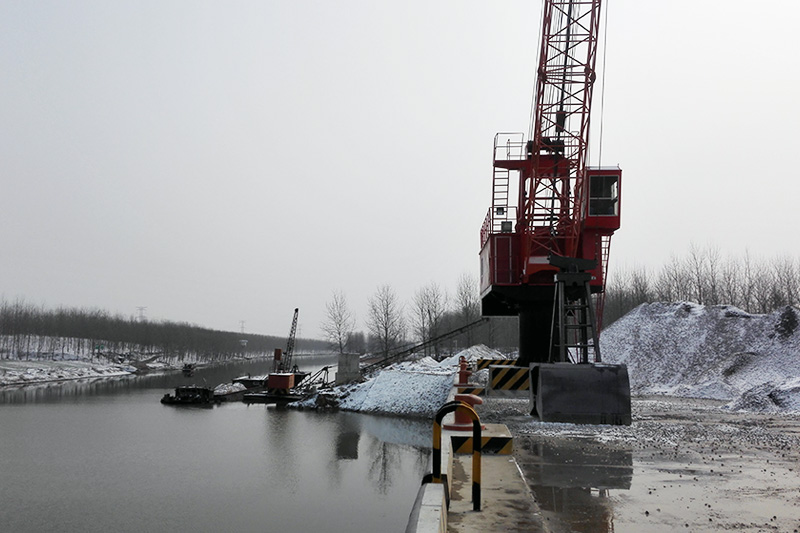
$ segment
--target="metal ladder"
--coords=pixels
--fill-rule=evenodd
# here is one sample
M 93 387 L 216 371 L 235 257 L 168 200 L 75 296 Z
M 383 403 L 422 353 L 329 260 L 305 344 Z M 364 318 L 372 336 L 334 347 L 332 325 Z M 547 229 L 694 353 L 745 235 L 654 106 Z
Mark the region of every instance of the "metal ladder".
M 493 189 L 492 204 L 493 216 L 497 217 L 498 215 L 503 216 L 507 213 L 509 204 L 510 171 L 507 169 L 495 167 L 493 175 Z

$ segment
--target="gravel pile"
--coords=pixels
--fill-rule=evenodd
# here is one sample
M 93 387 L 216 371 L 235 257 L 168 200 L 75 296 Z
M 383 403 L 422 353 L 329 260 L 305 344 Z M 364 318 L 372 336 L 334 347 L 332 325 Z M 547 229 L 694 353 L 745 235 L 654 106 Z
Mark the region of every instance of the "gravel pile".
M 708 307 L 685 302 L 643 304 L 604 330 L 600 339 L 605 362 L 628 364 L 633 394 L 662 394 L 675 396 L 727 400 L 731 409 L 765 412 L 800 412 L 800 311 L 791 306 L 767 315 L 750 314 L 731 306 Z
M 428 356 L 418 360 L 397 363 L 382 370 L 362 383 L 341 386 L 289 405 L 301 408 L 339 408 L 344 410 L 378 414 L 388 414 L 408 417 L 433 418 L 438 410 L 446 401 L 452 389 L 458 367 L 458 362 L 461 356 L 472 362 L 480 358 L 502 358 L 501 353 L 481 345 L 477 345 L 464 350 L 451 357 L 438 362 Z

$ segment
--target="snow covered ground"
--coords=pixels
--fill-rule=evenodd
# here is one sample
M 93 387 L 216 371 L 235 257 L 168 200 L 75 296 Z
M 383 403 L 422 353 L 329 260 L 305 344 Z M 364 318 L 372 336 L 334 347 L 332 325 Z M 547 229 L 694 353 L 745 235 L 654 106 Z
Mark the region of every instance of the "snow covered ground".
M 195 353 L 173 354 L 154 353 L 145 347 L 135 346 L 136 350 L 124 353 L 116 353 L 108 351 L 95 352 L 96 344 L 106 342 L 87 339 L 71 338 L 38 337 L 33 336 L 25 346 L 21 344 L 14 349 L 0 352 L 0 385 L 19 385 L 88 378 L 98 378 L 125 375 L 140 372 L 180 370 L 187 362 L 199 366 L 208 363 Z M 0 335 L 0 344 L 7 346 L 15 346 L 10 337 Z M 46 347 L 51 351 L 42 351 Z
M 731 306 L 707 307 L 689 302 L 642 304 L 602 332 L 601 343 L 605 362 L 627 364 L 634 395 L 662 395 L 727 401 L 728 409 L 763 412 L 800 412 L 800 311 L 790 306 L 768 315 L 750 314 Z M 482 358 L 504 358 L 503 354 L 483 346 L 474 346 L 438 363 L 429 358 L 392 365 L 364 382 L 338 388 L 328 394 L 342 409 L 365 412 L 432 417 L 450 392 L 461 355 L 472 361 Z M 486 383 L 486 370 L 471 376 L 472 383 Z M 314 398 L 297 404 L 306 407 L 314 406 Z
M 477 345 L 462 351 L 453 356 L 438 362 L 429 357 L 393 364 L 361 383 L 342 386 L 324 394 L 328 400 L 337 404 L 343 410 L 379 414 L 389 414 L 410 417 L 432 418 L 445 402 L 452 389 L 458 367 L 459 358 L 463 356 L 469 361 L 473 362 L 480 358 L 505 358 L 499 352 L 482 345 Z M 308 408 L 317 406 L 317 398 L 313 397 L 291 405 L 298 407 Z
M 0 385 L 14 385 L 86 378 L 119 376 L 130 374 L 137 370 L 130 365 L 102 363 L 83 359 L 68 359 L 44 360 L 30 360 L 0 359 Z
M 728 400 L 730 409 L 766 412 L 800 412 L 800 310 L 790 307 L 766 315 L 750 314 L 731 306 L 704 306 L 683 302 L 643 304 L 605 329 L 600 337 L 603 357 L 606 362 L 627 364 L 634 394 L 660 394 L 673 396 Z

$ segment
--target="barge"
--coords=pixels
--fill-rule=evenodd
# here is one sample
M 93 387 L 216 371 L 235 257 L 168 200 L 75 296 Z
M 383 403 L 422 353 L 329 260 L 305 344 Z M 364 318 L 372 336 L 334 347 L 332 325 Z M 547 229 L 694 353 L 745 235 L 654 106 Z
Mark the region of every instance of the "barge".
M 174 395 L 166 394 L 161 399 L 161 404 L 176 405 L 212 405 L 217 401 L 214 396 L 214 391 L 208 388 L 193 385 L 177 387 Z

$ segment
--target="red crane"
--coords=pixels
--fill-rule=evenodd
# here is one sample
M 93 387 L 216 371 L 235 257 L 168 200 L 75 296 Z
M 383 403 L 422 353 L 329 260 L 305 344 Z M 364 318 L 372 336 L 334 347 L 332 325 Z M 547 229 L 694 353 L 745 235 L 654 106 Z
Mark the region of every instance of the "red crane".
M 611 395 L 627 394 L 627 416 L 611 417 L 619 423 L 630 423 L 628 372 L 623 365 L 601 365 L 597 318 L 602 302 L 611 235 L 620 227 L 621 170 L 617 167 L 588 167 L 589 130 L 592 95 L 597 76 L 595 71 L 601 7 L 600 0 L 544 0 L 541 43 L 530 138 L 526 143 L 523 134 L 499 134 L 495 136 L 492 204 L 481 230 L 481 290 L 482 312 L 485 316 L 519 316 L 520 354 L 517 365 L 532 368 L 531 379 L 532 398 L 542 418 L 547 417 L 551 381 L 574 389 L 589 388 L 606 397 L 604 389 L 612 387 Z M 596 401 L 592 398 L 572 400 L 551 400 L 556 408 L 583 412 L 583 408 L 566 404 Z M 515 199 L 510 192 L 515 183 L 519 187 Z M 625 411 L 624 406 L 609 409 Z M 564 366 L 568 361 L 579 365 Z M 579 421 L 579 416 L 566 421 Z

